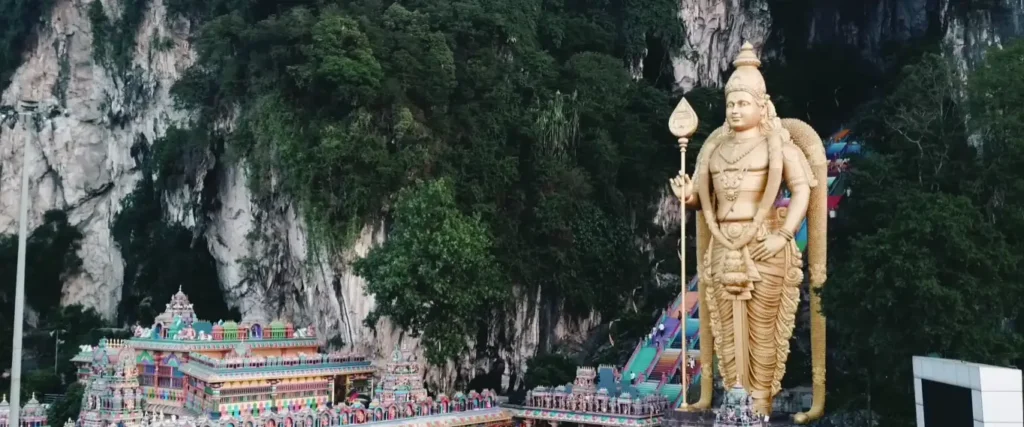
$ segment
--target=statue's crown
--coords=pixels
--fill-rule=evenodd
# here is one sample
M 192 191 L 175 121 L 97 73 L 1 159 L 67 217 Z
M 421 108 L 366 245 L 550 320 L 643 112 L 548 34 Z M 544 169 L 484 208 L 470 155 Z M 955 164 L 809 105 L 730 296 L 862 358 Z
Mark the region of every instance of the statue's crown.
M 749 93 L 757 99 L 766 99 L 766 87 L 764 79 L 759 69 L 761 63 L 754 51 L 753 45 L 746 41 L 741 48 L 739 53 L 733 63 L 736 68 L 725 85 L 725 92 L 727 95 L 732 92 L 740 91 Z

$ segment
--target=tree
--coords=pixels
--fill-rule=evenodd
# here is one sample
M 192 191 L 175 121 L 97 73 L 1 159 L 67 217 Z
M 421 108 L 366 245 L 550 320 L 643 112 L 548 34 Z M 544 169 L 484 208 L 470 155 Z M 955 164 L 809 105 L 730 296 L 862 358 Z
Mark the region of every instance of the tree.
M 550 387 L 568 384 L 572 382 L 576 375 L 577 361 L 572 358 L 556 353 L 550 353 L 530 358 L 527 362 L 527 369 L 524 378 L 525 385 L 528 390 L 540 386 Z
M 77 420 L 80 410 L 85 388 L 83 384 L 76 382 L 68 387 L 62 398 L 50 406 L 47 416 L 51 426 L 62 425 L 66 419 Z
M 479 218 L 466 216 L 457 209 L 451 183 L 444 179 L 416 184 L 399 192 L 394 209 L 394 225 L 385 244 L 373 250 L 355 264 L 355 271 L 366 280 L 366 291 L 374 296 L 377 304 L 366 320 L 367 326 L 374 327 L 382 316 L 386 316 L 403 329 L 422 336 L 426 356 L 431 363 L 439 365 L 461 354 L 466 348 L 466 341 L 481 327 L 481 319 L 491 318 L 489 313 L 499 307 L 508 295 L 508 283 L 501 273 L 493 253 L 493 244 L 488 230 Z
M 1019 172 L 1024 169 L 1024 111 L 1021 107 L 1024 103 L 1024 82 L 1011 76 L 1024 71 L 1020 58 L 1024 53 L 1024 42 L 1018 41 L 1007 45 L 1004 49 L 993 49 L 989 51 L 982 66 L 970 75 L 968 86 L 972 129 L 983 143 L 981 162 L 985 185 L 989 192 L 983 195 L 987 208 L 997 224 L 1007 230 L 1024 230 L 1024 177 Z M 1018 248 L 1024 247 L 1024 234 L 1007 234 L 1008 239 Z
M 920 63 L 906 68 L 894 90 L 878 106 L 874 115 L 861 119 L 858 131 L 863 133 L 870 154 L 854 162 L 850 186 L 854 189 L 833 225 L 829 279 L 823 291 L 824 310 L 829 320 L 829 343 L 833 343 L 830 373 L 834 399 L 842 406 L 865 407 L 870 399 L 872 410 L 884 418 L 881 425 L 908 425 L 913 421 L 911 356 L 936 353 L 946 357 L 1000 365 L 1010 364 L 1018 355 L 1022 338 L 1007 326 L 1017 315 L 1020 254 L 1007 239 L 1024 231 L 1001 228 L 985 210 L 986 194 L 992 193 L 982 174 L 981 160 L 969 142 L 963 123 L 963 108 L 952 85 L 952 73 L 942 57 L 927 55 Z
M 109 325 L 95 310 L 78 305 L 70 305 L 63 307 L 56 307 L 44 313 L 37 328 L 26 339 L 28 344 L 32 349 L 41 370 L 53 373 L 55 357 L 57 362 L 58 384 L 70 384 L 77 380 L 77 369 L 70 361 L 78 352 L 81 345 L 96 345 L 101 338 L 120 338 L 107 329 Z M 59 331 L 60 344 L 56 342 L 56 331 Z M 59 345 L 59 352 L 55 351 L 55 345 Z
M 65 212 L 58 210 L 51 210 L 44 214 L 43 223 L 33 230 L 27 239 L 25 288 L 27 305 L 38 311 L 46 311 L 60 303 L 64 280 L 69 276 L 77 272 L 83 262 L 77 254 L 83 234 L 69 223 Z M 13 301 L 17 250 L 17 236 L 0 236 L 0 276 L 3 280 L 4 286 L 0 288 L 1 297 Z

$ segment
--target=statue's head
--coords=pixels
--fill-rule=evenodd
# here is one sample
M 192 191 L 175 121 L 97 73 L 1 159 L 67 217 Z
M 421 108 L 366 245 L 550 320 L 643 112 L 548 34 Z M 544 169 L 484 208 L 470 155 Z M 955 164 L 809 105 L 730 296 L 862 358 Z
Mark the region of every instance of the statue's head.
M 753 50 L 753 46 L 748 42 L 743 45 L 733 64 L 736 68 L 725 85 L 726 103 L 726 124 L 728 129 L 734 132 L 745 131 L 759 126 L 763 134 L 775 129 L 774 122 L 776 118 L 774 108 L 766 91 L 765 81 L 758 68 L 761 64 Z

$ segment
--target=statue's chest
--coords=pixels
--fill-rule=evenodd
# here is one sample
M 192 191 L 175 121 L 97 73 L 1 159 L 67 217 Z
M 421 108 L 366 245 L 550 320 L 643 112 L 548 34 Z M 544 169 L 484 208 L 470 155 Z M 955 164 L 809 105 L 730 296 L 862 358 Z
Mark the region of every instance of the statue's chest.
M 742 146 L 726 143 L 716 148 L 709 161 L 709 170 L 713 176 L 719 175 L 725 173 L 731 173 L 747 171 L 763 171 L 768 169 L 769 162 L 768 155 L 768 146 L 764 143 L 756 144 L 752 146 Z

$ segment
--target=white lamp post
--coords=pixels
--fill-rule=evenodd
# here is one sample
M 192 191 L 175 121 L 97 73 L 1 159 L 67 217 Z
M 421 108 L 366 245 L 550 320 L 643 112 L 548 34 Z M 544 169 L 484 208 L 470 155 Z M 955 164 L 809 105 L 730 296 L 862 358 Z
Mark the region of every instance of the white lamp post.
M 25 270 L 27 243 L 28 190 L 29 182 L 27 169 L 28 163 L 29 138 L 26 134 L 23 144 L 23 161 L 21 173 L 22 177 L 19 222 L 19 242 L 17 260 L 16 287 L 13 336 L 10 399 L 10 412 L 8 426 L 20 426 L 20 402 L 22 349 L 23 333 Z M 31 121 L 38 102 L 30 100 L 23 100 L 20 104 L 20 119 Z

